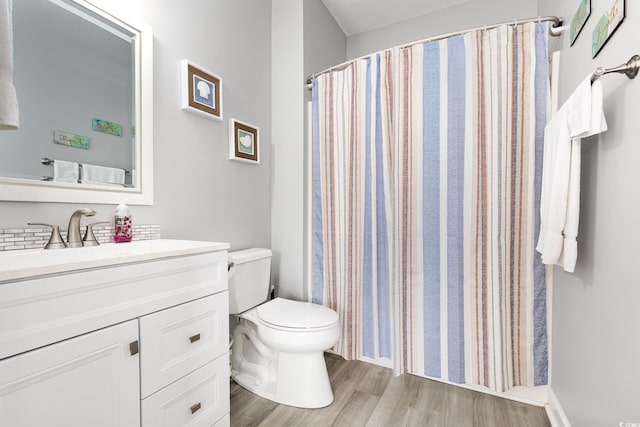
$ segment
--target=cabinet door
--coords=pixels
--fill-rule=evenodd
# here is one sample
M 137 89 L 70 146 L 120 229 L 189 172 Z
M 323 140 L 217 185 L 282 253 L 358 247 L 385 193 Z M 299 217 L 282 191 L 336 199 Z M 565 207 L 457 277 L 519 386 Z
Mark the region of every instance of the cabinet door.
M 142 399 L 222 355 L 228 353 L 228 292 L 222 292 L 217 294 L 187 303 L 140 318 L 141 366 L 141 383 Z
M 130 343 L 138 340 L 138 330 L 137 319 L 12 357 L 0 361 L 0 426 L 24 427 L 43 426 L 77 427 L 92 426 L 140 426 L 139 392 L 139 355 L 131 355 Z

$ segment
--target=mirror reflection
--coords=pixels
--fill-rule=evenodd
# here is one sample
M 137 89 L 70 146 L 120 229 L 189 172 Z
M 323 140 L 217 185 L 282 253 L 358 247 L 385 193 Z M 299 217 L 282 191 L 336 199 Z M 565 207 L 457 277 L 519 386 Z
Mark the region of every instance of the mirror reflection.
M 136 175 L 135 118 L 135 35 L 74 2 L 61 0 L 20 0 L 13 2 L 14 44 L 14 79 L 20 111 L 20 126 L 18 130 L 0 132 L 0 177 L 34 180 L 52 179 L 56 182 L 131 187 Z

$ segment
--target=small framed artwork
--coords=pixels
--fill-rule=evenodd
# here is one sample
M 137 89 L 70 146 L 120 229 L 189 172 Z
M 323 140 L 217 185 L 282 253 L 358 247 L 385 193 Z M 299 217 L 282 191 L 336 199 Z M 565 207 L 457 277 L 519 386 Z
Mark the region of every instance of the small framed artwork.
M 259 128 L 239 121 L 235 119 L 229 119 L 229 159 L 241 161 L 256 164 L 260 164 Z
M 575 42 L 590 15 L 591 11 L 591 0 L 581 0 L 580 4 L 571 22 L 570 29 L 570 46 L 572 46 Z
M 90 148 L 90 138 L 83 136 L 61 131 L 57 130 L 54 130 L 54 135 L 53 139 L 56 144 L 64 145 L 75 148 L 88 149 Z
M 99 119 L 93 118 L 92 121 L 92 130 L 100 132 L 105 133 L 116 136 L 122 136 L 122 127 L 120 124 Z
M 592 38 L 592 58 L 595 58 L 614 33 L 625 18 L 625 0 L 614 0 L 612 7 L 602 16 L 593 31 Z
M 204 116 L 211 119 L 218 120 L 223 120 L 222 97 L 222 79 L 219 77 L 186 60 L 181 60 L 182 74 L 182 109 L 190 111 Z

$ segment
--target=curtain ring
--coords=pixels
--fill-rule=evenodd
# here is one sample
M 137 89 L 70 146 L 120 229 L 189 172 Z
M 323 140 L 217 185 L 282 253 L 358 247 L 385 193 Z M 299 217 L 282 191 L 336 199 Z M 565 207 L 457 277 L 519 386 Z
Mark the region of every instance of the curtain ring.
M 538 16 L 538 24 L 541 24 L 542 20 L 541 22 L 541 16 Z

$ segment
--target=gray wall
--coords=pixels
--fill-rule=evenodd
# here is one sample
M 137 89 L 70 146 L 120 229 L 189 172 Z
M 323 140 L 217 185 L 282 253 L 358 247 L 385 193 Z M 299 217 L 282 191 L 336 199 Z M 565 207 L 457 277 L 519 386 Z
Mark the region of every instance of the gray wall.
M 347 38 L 334 19 L 330 14 L 322 2 L 322 0 L 304 0 L 304 72 L 305 76 L 309 76 L 316 72 L 345 61 L 347 57 L 346 54 Z M 311 90 L 305 90 L 306 100 L 311 100 Z
M 537 15 L 536 2 L 529 0 L 473 0 L 458 5 L 377 29 L 350 36 L 347 42 L 347 52 L 348 58 L 354 58 L 384 49 L 429 37 L 473 27 L 532 17 Z
M 303 221 L 302 210 L 304 202 L 303 193 L 304 160 L 303 156 L 304 138 L 303 87 L 303 3 L 298 0 L 272 0 L 272 67 L 273 158 L 273 189 L 271 209 L 272 213 L 271 225 L 273 258 L 273 282 L 280 296 L 299 300 L 303 299 Z
M 582 144 L 581 208 L 577 266 L 574 274 L 565 273 L 559 268 L 554 269 L 552 360 L 552 387 L 573 426 L 617 426 L 623 422 L 640 422 L 640 320 L 638 306 L 640 291 L 638 270 L 640 226 L 640 156 L 638 106 L 640 95 L 640 81 L 631 81 L 619 74 L 602 77 L 604 92 L 604 108 L 610 130 L 600 136 L 586 139 Z M 627 17 L 596 59 L 591 58 L 591 36 L 595 25 L 612 1 L 592 1 L 592 14 L 574 46 L 570 48 L 568 32 L 553 44 L 561 50 L 560 79 L 560 106 L 583 79 L 598 66 L 613 67 L 627 61 L 632 54 L 640 54 L 637 41 L 640 36 L 640 6 L 637 1 L 627 1 Z M 579 3 L 574 0 L 539 0 L 539 14 L 544 15 L 559 15 L 570 21 Z
M 310 95 L 305 86 L 305 75 L 345 60 L 346 38 L 320 0 L 273 0 L 272 24 L 273 28 L 272 50 L 273 78 L 273 178 L 272 213 L 272 248 L 274 252 L 273 266 L 274 270 L 273 281 L 280 296 L 301 300 L 306 298 L 307 287 L 305 280 L 305 186 L 306 182 L 305 165 L 308 143 L 306 128 L 305 99 L 310 99 Z
M 149 207 L 131 206 L 134 223 L 161 224 L 163 237 L 229 242 L 234 249 L 256 246 L 270 247 L 271 203 L 271 2 L 244 0 L 192 0 L 186 3 L 170 0 L 102 0 L 106 8 L 119 8 L 140 17 L 154 28 L 154 116 L 155 204 Z M 214 121 L 180 109 L 180 63 L 181 59 L 188 59 L 223 78 L 224 121 Z M 44 221 L 66 226 L 70 213 L 80 206 L 73 204 L 0 202 L 0 227 L 24 226 L 27 221 Z M 257 166 L 228 160 L 228 118 L 236 118 L 260 128 L 261 164 Z M 116 206 L 108 205 L 88 205 L 98 211 L 97 220 L 109 220 Z

